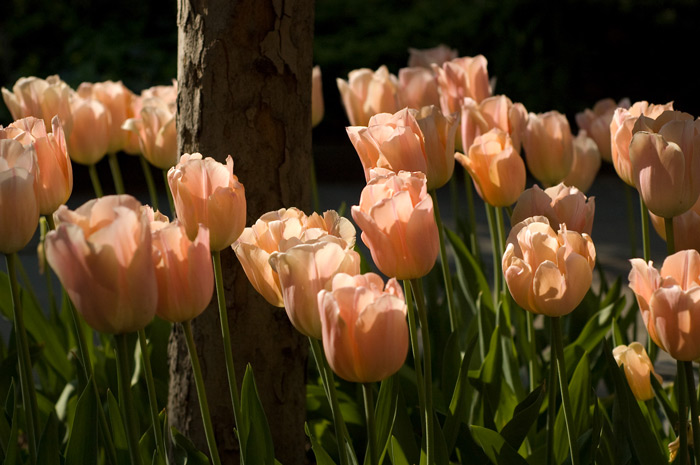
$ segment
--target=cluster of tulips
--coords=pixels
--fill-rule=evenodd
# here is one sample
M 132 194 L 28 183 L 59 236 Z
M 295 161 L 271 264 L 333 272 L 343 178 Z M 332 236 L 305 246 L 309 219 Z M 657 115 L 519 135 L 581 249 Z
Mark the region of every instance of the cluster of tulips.
M 679 437 L 668 446 L 683 465 L 691 458 L 689 444 L 700 444 L 700 428 L 692 361 L 700 358 L 700 342 L 694 330 L 700 309 L 700 259 L 693 230 L 700 214 L 700 121 L 667 105 L 604 100 L 577 116 L 579 134 L 574 138 L 566 117 L 555 111 L 535 115 L 504 95 L 494 95 L 484 56 L 457 57 L 457 52 L 443 46 L 428 50 L 412 50 L 408 66 L 392 76 L 387 68 L 355 70 L 337 84 L 351 124 L 346 132 L 362 163 L 367 183 L 350 213 L 379 273 L 365 271 L 353 223 L 333 210 L 308 215 L 292 206 L 263 214 L 252 226 L 246 227 L 245 189 L 234 173 L 232 156 L 223 164 L 200 154 L 177 154 L 175 138 L 175 86 L 148 89 L 139 98 L 119 83 L 82 84 L 76 92 L 57 78 L 24 78 L 2 95 L 16 121 L 0 131 L 0 250 L 6 255 L 14 305 L 13 312 L 28 449 L 31 464 L 40 456 L 40 424 L 30 355 L 15 271 L 16 253 L 28 244 L 43 214 L 49 227 L 40 249 L 73 303 L 79 357 L 90 389 L 97 393 L 86 341 L 74 310 L 96 331 L 114 335 L 122 397 L 119 402 L 131 463 L 144 463 L 129 388 L 130 373 L 126 334 L 137 332 L 148 386 L 156 462 L 168 459 L 154 392 L 145 329 L 155 316 L 184 326 L 211 460 L 221 464 L 190 324 L 206 308 L 217 290 L 227 377 L 243 463 L 274 463 L 274 454 L 257 448 L 249 435 L 270 433 L 243 415 L 223 294 L 220 251 L 232 247 L 252 286 L 273 306 L 284 308 L 293 326 L 308 339 L 332 417 L 340 464 L 357 463 L 356 451 L 341 409 L 333 372 L 345 381 L 362 384 L 367 444 L 365 463 L 411 463 L 409 449 L 400 437 L 399 377 L 409 354 L 421 434 L 418 445 L 420 463 L 469 462 L 468 447 L 455 448 L 463 434 L 493 463 L 561 462 L 562 443 L 573 465 L 598 458 L 609 419 L 598 419 L 586 440 L 581 419 L 600 414 L 600 401 L 582 405 L 573 393 L 589 398 L 590 385 L 574 386 L 589 371 L 588 356 L 611 327 L 616 340 L 626 340 L 615 321 L 608 322 L 571 373 L 574 349 L 566 350 L 562 320 L 590 296 L 597 251 L 591 238 L 595 206 L 586 195 L 603 160 L 612 162 L 621 179 L 639 191 L 644 225 L 652 221 L 668 244 L 668 256 L 659 272 L 649 260 L 648 227 L 644 234 L 645 258 L 633 258 L 629 281 L 651 341 L 678 361 L 676 408 L 668 401 L 645 348 L 637 341 L 608 350 L 605 356 L 623 366 L 627 384 L 615 384 L 616 396 L 628 392 L 641 403 L 623 403 L 631 419 L 642 413 L 654 432 L 655 406 L 647 403 L 657 395 L 666 415 Z M 442 225 L 436 191 L 454 180 L 455 160 L 463 166 L 486 207 L 491 235 L 494 274 L 490 290 L 481 270 L 471 185 L 467 183 L 467 222 L 464 240 Z M 422 284 L 440 256 L 449 337 L 457 360 L 455 373 L 445 373 L 436 393 L 430 324 L 440 318 Z M 123 192 L 115 153 L 122 151 L 142 156 L 153 205 L 148 207 Z M 96 197 L 73 211 L 64 205 L 73 189 L 70 160 L 90 166 Z M 147 161 L 165 172 L 174 220 L 160 213 Z M 94 165 L 108 153 L 118 195 L 102 196 Z M 117 464 L 113 429 L 98 408 L 100 439 L 107 463 Z M 536 334 L 549 326 L 549 369 L 543 377 Z M 314 70 L 313 125 L 323 117 L 319 68 Z M 646 437 L 630 440 L 634 459 L 655 461 L 658 451 L 645 455 Z M 333 463 L 317 437 L 309 435 L 318 463 Z M 447 243 L 455 250 L 460 277 L 455 291 Z M 532 431 L 541 410 L 546 412 L 544 441 Z M 469 368 L 476 345 L 482 361 L 477 374 Z M 469 262 L 476 285 L 466 282 L 464 265 Z M 542 184 L 526 189 L 526 171 Z M 473 408 L 474 388 L 486 401 Z M 518 405 L 500 406 L 501 398 L 516 398 Z M 490 428 L 469 424 L 474 415 Z M 521 377 L 528 381 L 530 396 L 523 392 Z M 378 401 L 373 400 L 377 382 L 381 382 Z M 504 210 L 513 226 L 506 232 Z M 700 464 L 699 446 L 691 459 Z M 519 360 L 528 360 L 522 374 Z M 562 408 L 557 415 L 557 390 Z M 565 425 L 566 437 L 556 434 Z

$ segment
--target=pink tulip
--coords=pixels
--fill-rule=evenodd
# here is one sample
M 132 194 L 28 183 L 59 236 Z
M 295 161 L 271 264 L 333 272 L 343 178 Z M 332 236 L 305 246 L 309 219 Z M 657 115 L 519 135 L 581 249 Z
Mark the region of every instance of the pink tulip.
M 164 100 L 157 98 L 150 98 L 142 101 L 142 108 L 137 116 L 126 120 L 122 126 L 122 131 L 134 133 L 138 138 L 140 153 L 153 165 L 161 169 L 169 169 L 177 164 L 178 158 L 176 115 Z
M 575 187 L 568 187 L 562 183 L 544 190 L 536 185 L 524 191 L 518 199 L 511 216 L 511 224 L 514 225 L 532 216 L 545 216 L 551 225 L 565 224 L 568 230 L 590 235 L 592 231 L 595 209 L 595 197 L 589 198 Z
M 633 394 L 638 401 L 646 401 L 654 398 L 654 392 L 651 383 L 651 376 L 655 376 L 657 380 L 661 385 L 662 379 L 655 371 L 652 363 L 644 347 L 639 342 L 632 342 L 629 346 L 623 345 L 619 345 L 613 349 L 613 355 L 619 367 L 624 364 L 624 369 L 627 381 Z
M 398 73 L 399 91 L 399 98 L 401 105 L 415 109 L 419 109 L 425 106 L 434 105 L 439 107 L 440 103 L 437 82 L 434 74 L 430 68 L 417 67 L 401 68 Z
M 107 153 L 109 147 L 111 126 L 111 116 L 106 107 L 96 99 L 85 99 L 77 96 L 72 99 L 71 106 L 73 125 L 73 129 L 67 141 L 68 151 L 72 161 L 85 165 L 93 165 L 100 161 Z
M 655 269 L 651 261 L 647 263 L 637 258 L 630 260 L 632 269 L 629 275 L 630 287 L 634 292 L 645 324 L 652 340 L 675 359 L 682 361 L 692 361 L 700 358 L 700 254 L 694 250 L 683 250 L 665 258 L 660 272 Z
M 318 300 L 322 325 L 324 351 L 334 372 L 347 381 L 359 383 L 377 382 L 387 378 L 398 371 L 404 363 L 408 352 L 408 329 L 406 321 L 407 309 L 399 283 L 393 278 L 388 281 L 385 287 L 381 278 L 372 272 L 362 275 L 337 274 L 333 279 L 331 289 L 319 291 Z
M 568 175 L 564 178 L 563 183 L 568 186 L 573 186 L 584 192 L 588 191 L 595 179 L 601 165 L 601 155 L 598 146 L 594 140 L 588 136 L 585 130 L 581 130 L 577 136 L 573 139 L 573 162 L 572 167 Z
M 370 249 L 374 262 L 381 272 L 390 277 L 394 277 L 401 280 L 418 278 L 427 274 L 434 266 L 439 249 L 438 232 L 434 217 L 432 200 L 427 191 L 427 186 L 424 174 L 419 172 L 402 172 L 396 173 L 378 168 L 372 171 L 373 176 L 361 193 L 359 206 L 352 206 L 352 216 L 356 223 L 363 230 L 361 237 L 366 246 Z
M 432 66 L 437 78 L 440 94 L 441 107 L 444 114 L 450 114 L 460 111 L 460 107 L 463 100 L 468 97 L 479 103 L 493 94 L 487 71 L 487 60 L 482 54 L 474 57 L 461 57 L 445 62 L 440 66 L 433 64 Z
M 210 234 L 210 248 L 212 252 L 220 251 L 229 246 L 239 237 L 245 228 L 246 214 L 245 188 L 233 173 L 234 164 L 230 154 L 226 160 L 226 166 L 209 157 L 204 158 L 198 153 L 181 155 L 179 163 L 168 171 L 168 182 L 174 198 L 177 215 L 185 227 L 188 237 L 193 241 L 197 236 L 200 223 L 206 226 Z
M 390 74 L 386 66 L 382 66 L 375 72 L 366 68 L 350 71 L 347 81 L 338 78 L 337 83 L 348 118 L 352 126 L 366 126 L 372 116 L 384 112 L 394 113 L 400 109 L 398 95 L 398 81 L 395 75 Z
M 174 78 L 170 85 L 160 85 L 151 87 L 142 91 L 140 96 L 143 101 L 152 98 L 156 98 L 162 100 L 168 105 L 171 112 L 176 113 L 177 103 L 178 85 L 176 80 Z
M 593 109 L 586 108 L 583 112 L 579 112 L 575 116 L 579 131 L 584 130 L 595 142 L 600 152 L 602 159 L 608 162 L 612 162 L 611 143 L 611 133 L 610 126 L 615 111 L 618 107 L 627 109 L 631 106 L 629 99 L 625 98 L 616 103 L 612 98 L 606 98 L 595 103 Z
M 418 67 L 431 68 L 432 64 L 440 66 L 445 62 L 458 58 L 458 53 L 456 49 L 450 49 L 447 45 L 441 44 L 433 48 L 423 49 L 409 48 L 409 54 L 408 67 Z
M 520 103 L 513 103 L 505 94 L 486 98 L 480 104 L 471 98 L 464 98 L 461 107 L 460 131 L 463 151 L 466 154 L 476 138 L 492 129 L 497 128 L 509 134 L 516 152 L 520 153 L 522 134 L 527 124 L 528 114 L 524 106 Z
M 151 255 L 151 236 L 147 212 L 135 198 L 127 195 L 116 195 L 90 200 L 73 212 L 64 205 L 59 208 L 55 215 L 59 223 L 57 229 L 47 234 L 45 244 L 47 261 L 56 273 L 75 306 L 90 326 L 100 332 L 118 334 L 136 331 L 145 327 L 154 318 L 158 296 L 158 287 Z
M 110 115 L 109 144 L 108 143 L 107 153 L 116 153 L 124 149 L 128 143 L 128 133 L 121 127 L 126 120 L 134 117 L 132 101 L 136 96 L 121 82 L 106 81 L 98 83 L 90 83 L 84 82 L 78 88 L 77 92 L 80 97 L 85 98 L 94 98 L 104 105 Z
M 550 186 L 558 184 L 570 173 L 573 162 L 573 138 L 566 116 L 556 111 L 551 111 L 543 114 L 530 113 L 522 142 L 525 149 L 527 166 L 532 175 L 540 182 L 546 186 Z
M 674 244 L 677 250 L 694 249 L 700 252 L 700 235 L 697 234 L 700 229 L 700 196 L 691 209 L 684 213 L 673 218 Z M 656 232 L 664 241 L 666 240 L 665 223 L 665 219 L 649 212 L 651 222 Z
M 312 71 L 312 91 L 311 95 L 312 109 L 312 127 L 317 126 L 323 118 L 324 114 L 324 104 L 322 88 L 321 70 L 319 66 L 315 66 Z

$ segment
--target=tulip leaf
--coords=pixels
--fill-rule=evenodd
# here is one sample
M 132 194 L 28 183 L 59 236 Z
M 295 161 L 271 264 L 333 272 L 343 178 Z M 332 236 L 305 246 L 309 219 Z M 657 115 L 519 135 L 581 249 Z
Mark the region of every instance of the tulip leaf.
M 210 462 L 207 456 L 196 448 L 190 440 L 179 432 L 175 427 L 171 427 L 170 432 L 173 444 L 173 453 L 176 465 L 209 465 Z
M 16 391 L 14 385 L 14 378 L 11 383 L 8 398 L 5 404 L 5 414 L 12 412 L 9 416 L 11 423 L 9 431 L 6 436 L 2 438 L 3 444 L 3 450 L 4 454 L 3 465 L 12 465 L 21 464 L 18 442 L 19 418 L 19 408 L 20 402 L 19 395 Z
M 398 440 L 394 435 L 390 439 L 390 443 L 388 451 L 388 454 L 393 465 L 408 465 L 416 462 L 410 462 L 404 453 Z
M 381 382 L 375 410 L 376 443 L 379 453 L 379 464 L 381 462 L 389 443 L 396 415 L 399 385 L 398 374 L 394 374 Z M 365 456 L 366 463 L 369 456 Z
M 469 402 L 472 398 L 473 388 L 468 380 L 469 365 L 478 339 L 474 334 L 468 344 L 461 363 L 452 395 L 443 429 L 443 433 L 445 438 L 448 454 L 450 454 L 455 446 L 459 432 L 460 426 L 466 419 Z
M 245 463 L 250 463 L 274 465 L 274 447 L 267 419 L 258 395 L 252 368 L 248 363 L 241 388 L 241 416 L 243 420 L 239 430 L 239 439 L 241 446 L 241 450 Z
M 473 304 L 475 295 L 476 296 L 482 293 L 485 305 L 492 310 L 494 307 L 488 282 L 483 272 L 482 268 L 461 239 L 456 233 L 446 228 L 443 229 L 455 252 L 458 277 L 459 282 L 465 297 L 472 307 L 472 311 L 477 312 Z
M 590 428 L 589 420 L 590 414 L 589 400 L 590 386 L 590 362 L 587 354 L 584 353 L 580 359 L 568 384 L 572 411 L 572 422 L 569 426 L 573 429 L 574 438 L 578 438 L 582 432 Z M 562 463 L 568 455 L 569 451 L 569 442 L 567 434 L 563 408 L 560 408 L 557 414 L 555 422 L 555 429 L 554 452 L 557 463 Z
M 470 429 L 475 441 L 479 444 L 492 462 L 497 465 L 527 465 L 527 461 L 521 456 L 506 441 L 498 432 L 476 425 L 471 425 Z
M 319 442 L 310 431 L 308 424 L 309 423 L 305 423 L 305 432 L 310 441 L 312 449 L 313 450 L 317 465 L 335 465 L 335 463 Z
M 74 417 L 66 450 L 66 456 L 65 465 L 80 465 L 85 464 L 98 463 L 97 435 L 97 410 L 98 406 L 94 391 L 89 381 L 78 399 Z
M 119 463 L 128 463 L 129 459 L 128 441 L 122 418 L 120 409 L 118 403 L 111 390 L 107 390 L 107 406 L 111 428 L 111 432 Z
M 515 408 L 512 419 L 504 426 L 500 433 L 501 435 L 514 450 L 518 450 L 524 439 L 534 423 L 536 422 L 539 415 L 539 411 L 545 397 L 544 385 L 541 385 L 536 388 L 521 402 Z
M 50 412 L 49 416 L 40 440 L 39 443 L 37 453 L 38 454 L 37 463 L 44 465 L 60 465 L 60 445 L 58 435 L 58 420 L 54 412 Z
M 396 415 L 392 432 L 392 443 L 390 447 L 390 455 L 392 447 L 401 451 L 400 455 L 408 459 L 408 463 L 415 464 L 419 462 L 420 456 L 420 451 L 419 446 L 416 442 L 414 427 L 408 414 L 408 409 L 405 397 L 404 396 L 403 389 L 400 385 L 398 392 Z M 413 405 L 417 405 L 417 401 Z

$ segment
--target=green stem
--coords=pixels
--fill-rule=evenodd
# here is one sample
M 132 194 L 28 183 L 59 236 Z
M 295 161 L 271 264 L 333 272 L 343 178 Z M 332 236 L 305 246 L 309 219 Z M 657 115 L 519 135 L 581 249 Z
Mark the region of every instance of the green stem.
M 415 297 L 421 329 L 422 342 L 423 346 L 423 359 L 424 375 L 423 379 L 425 388 L 425 417 L 427 438 L 426 447 L 427 463 L 431 464 L 435 463 L 433 416 L 432 389 L 431 356 L 431 352 L 427 313 L 421 279 L 411 279 L 411 284 Z
M 572 465 L 578 465 L 578 446 L 576 434 L 574 430 L 574 425 L 570 400 L 564 355 L 563 340 L 560 319 L 562 317 L 551 317 L 552 331 L 552 336 L 555 345 L 557 368 L 564 412 L 567 435 L 570 445 L 571 461 Z
M 155 389 L 155 385 L 150 362 L 150 357 L 148 353 L 148 343 L 144 329 L 140 329 L 138 332 L 139 341 L 144 369 L 145 377 L 147 386 L 152 424 L 156 441 L 156 450 L 163 460 L 166 456 L 166 449 L 159 419 L 158 411 L 157 398 Z
M 88 169 L 91 181 L 95 195 L 98 199 L 104 195 L 95 164 L 91 164 L 93 165 L 88 165 Z
M 420 350 L 420 344 L 418 338 L 416 319 L 411 290 L 411 286 L 409 281 L 403 280 L 404 292 L 407 305 L 407 311 L 409 326 L 409 332 L 414 361 L 414 368 L 416 376 L 416 384 L 418 395 L 419 406 L 421 417 L 421 423 L 422 437 L 427 438 L 426 434 L 425 423 L 423 420 L 426 416 L 425 399 L 425 395 Z
M 320 203 L 318 191 L 317 180 L 315 166 L 315 162 L 312 155 L 310 167 L 310 175 L 311 191 L 313 206 L 314 211 L 320 213 Z
M 460 216 L 461 210 L 459 203 L 458 189 L 457 182 L 457 177 L 454 173 L 449 180 L 449 187 L 451 202 L 452 210 L 456 223 Z
M 493 292 L 494 298 L 494 308 L 496 311 L 496 322 L 500 322 L 500 311 L 499 298 L 502 286 L 501 257 L 499 255 L 500 245 L 499 247 L 498 231 L 495 212 L 493 207 L 487 203 L 485 203 L 486 210 L 492 245 L 492 256 L 493 260 L 494 282 Z
M 162 171 L 165 185 L 165 188 L 170 208 L 171 214 L 171 218 L 174 219 L 176 218 L 176 211 L 173 197 L 168 180 L 167 170 L 163 169 Z
M 537 353 L 536 350 L 536 346 L 535 333 L 533 321 L 533 316 L 531 312 L 527 311 L 526 313 L 527 329 L 527 342 L 530 349 L 530 353 L 528 359 L 529 388 L 530 392 L 534 391 L 536 384 L 536 369 L 535 358 Z
M 135 415 L 131 390 L 130 383 L 131 378 L 129 364 L 129 356 L 127 334 L 116 334 L 115 336 L 118 377 L 120 384 L 120 404 L 127 434 L 128 446 L 132 465 L 141 465 L 142 463 L 138 445 L 138 439 L 140 436 L 137 419 Z
M 109 153 L 108 158 L 113 180 L 115 187 L 116 194 L 120 195 L 125 193 L 125 190 L 123 180 L 116 153 Z
M 504 254 L 506 237 L 502 211 L 502 207 L 494 207 L 494 211 L 496 223 L 498 242 L 498 265 L 499 275 L 502 280 L 501 283 L 501 287 L 500 291 L 503 293 L 502 306 L 504 310 L 504 314 L 507 327 L 511 327 L 512 324 L 510 310 L 511 306 L 510 297 L 510 293 L 506 290 L 506 286 L 503 280 L 502 264 L 501 262 Z
M 436 190 L 434 189 L 430 191 L 433 202 L 434 216 L 437 223 L 440 252 L 440 256 L 443 278 L 445 285 L 445 290 L 449 313 L 451 333 L 460 326 L 460 319 L 456 312 L 456 307 L 454 304 L 454 297 L 451 273 L 449 268 L 449 264 L 444 239 L 444 228 L 442 223 Z
M 151 170 L 150 166 L 148 162 L 143 155 L 138 155 L 142 169 L 147 185 L 150 200 L 153 210 L 158 210 L 158 197 L 157 192 Z
M 678 405 L 678 414 L 679 424 L 678 428 L 679 446 L 679 459 L 677 463 L 682 464 L 688 463 L 688 444 L 687 427 L 688 421 L 687 394 L 687 382 L 685 374 L 684 362 L 680 361 L 677 361 L 677 369 L 678 397 L 677 401 Z
M 474 204 L 474 199 L 471 176 L 469 175 L 468 171 L 464 170 L 465 178 L 465 188 L 467 200 L 468 221 L 470 234 L 470 244 L 472 253 L 480 265 L 481 263 L 481 258 L 478 241 L 476 219 Z
M 668 256 L 672 255 L 676 252 L 675 247 L 674 227 L 673 222 L 673 218 L 664 218 L 664 222 L 666 238 L 667 250 L 667 254 Z
M 362 385 L 367 431 L 367 455 L 369 459 L 369 465 L 378 465 L 378 458 L 376 440 L 376 434 L 373 392 L 371 383 L 363 383 Z
M 649 226 L 650 221 L 649 212 L 640 194 L 639 198 L 640 206 L 641 225 L 642 227 L 643 249 L 643 257 L 646 263 L 651 259 L 651 257 L 650 229 Z
M 11 294 L 17 351 L 19 367 L 20 384 L 26 421 L 31 463 L 36 463 L 37 453 L 37 433 L 39 426 L 37 402 L 27 335 L 23 317 L 23 311 L 20 300 L 19 287 L 16 274 L 16 265 L 17 257 L 16 253 L 5 254 L 7 268 L 11 287 Z
M 636 243 L 637 238 L 636 233 L 635 216 L 634 212 L 633 195 L 634 191 L 631 186 L 623 182 L 624 188 L 627 215 L 628 231 L 628 240 L 630 247 L 630 256 L 635 257 L 637 256 Z M 641 203 L 643 203 L 641 196 L 639 198 Z
M 554 340 L 552 336 L 550 343 L 550 369 L 547 390 L 548 388 L 548 404 L 547 427 L 547 457 L 546 464 L 550 465 L 554 464 L 554 431 L 556 419 L 556 399 L 557 383 L 556 360 L 556 351 L 554 347 Z
M 695 386 L 693 369 L 691 361 L 684 361 L 683 363 L 686 375 L 687 389 L 691 415 L 691 420 L 693 439 L 693 448 L 695 455 L 695 463 L 700 465 L 700 430 L 699 417 L 700 413 L 698 406 L 696 395 L 696 390 Z
M 200 409 L 205 432 L 205 436 L 209 449 L 212 460 L 215 465 L 220 465 L 221 461 L 215 439 L 205 387 L 195 343 L 192 335 L 191 322 L 188 320 L 182 323 L 182 324 L 193 371 Z

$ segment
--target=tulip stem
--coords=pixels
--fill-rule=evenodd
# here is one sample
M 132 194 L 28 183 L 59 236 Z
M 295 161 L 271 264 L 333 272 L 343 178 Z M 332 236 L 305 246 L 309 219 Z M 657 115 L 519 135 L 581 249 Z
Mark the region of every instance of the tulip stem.
M 143 155 L 139 155 L 139 159 L 146 182 L 149 194 L 150 201 L 152 206 L 153 210 L 158 210 L 158 197 L 157 192 L 154 181 L 151 171 L 150 165 Z
M 116 194 L 120 195 L 125 193 L 125 190 L 123 180 L 116 153 L 109 153 L 108 156 L 109 163 L 115 188 Z
M 415 297 L 421 329 L 422 342 L 423 346 L 423 368 L 424 366 L 423 380 L 425 388 L 425 417 L 427 438 L 426 443 L 427 464 L 434 464 L 434 434 L 432 394 L 431 352 L 427 314 L 422 285 L 422 281 L 419 278 L 410 280 Z
M 312 155 L 311 159 L 310 168 L 310 178 L 312 202 L 313 208 L 315 212 L 320 212 L 320 202 L 319 198 L 317 180 L 315 166 L 315 162 Z
M 456 312 L 456 308 L 454 304 L 454 297 L 451 273 L 449 268 L 449 264 L 444 239 L 443 224 L 441 218 L 436 191 L 437 190 L 433 189 L 429 191 L 433 201 L 434 216 L 437 224 L 440 252 L 440 256 L 443 278 L 445 285 L 445 290 L 449 313 L 451 333 L 460 326 L 460 319 Z
M 673 218 L 664 218 L 664 222 L 666 238 L 667 250 L 667 254 L 668 256 L 672 255 L 676 252 L 675 247 L 674 227 L 673 222 Z
M 637 240 L 636 233 L 636 229 L 633 199 L 633 190 L 627 183 L 623 183 L 624 187 L 626 205 L 628 229 L 628 239 L 630 247 L 630 256 L 635 257 L 637 256 L 636 241 Z M 642 216 L 644 215 L 643 211 L 645 210 L 641 196 L 639 196 L 640 203 L 642 211 Z M 642 224 L 644 224 L 644 220 L 642 220 Z
M 200 410 L 205 431 L 205 435 L 212 461 L 216 465 L 220 465 L 221 461 L 215 439 L 206 392 L 196 347 L 192 334 L 191 323 L 189 319 L 181 324 L 182 325 L 194 375 Z
M 120 385 L 120 404 L 127 434 L 129 451 L 132 464 L 137 465 L 142 464 L 138 443 L 139 433 L 137 419 L 134 412 L 130 381 L 129 353 L 128 348 L 127 334 L 116 334 L 115 336 L 118 377 Z
M 240 431 L 241 413 L 240 400 L 235 372 L 231 341 L 224 290 L 220 254 L 219 250 L 211 252 L 214 268 L 219 311 L 226 366 L 230 395 L 234 412 L 234 419 L 237 431 Z M 241 454 L 241 462 L 243 462 L 243 457 Z
M 528 355 L 529 388 L 530 392 L 534 391 L 536 384 L 536 367 L 535 360 L 537 352 L 536 349 L 536 343 L 534 326 L 533 321 L 533 316 L 531 312 L 527 311 L 526 313 L 527 335 L 527 340 L 530 351 Z
M 493 271 L 494 271 L 493 304 L 496 311 L 496 322 L 500 322 L 500 314 L 501 308 L 498 304 L 502 286 L 501 257 L 499 254 L 500 249 L 498 237 L 498 230 L 495 212 L 495 208 L 486 202 L 485 205 L 490 233 L 492 245 Z
M 481 258 L 477 236 L 476 218 L 474 204 L 474 198 L 472 184 L 472 180 L 467 170 L 464 170 L 465 180 L 465 188 L 467 200 L 468 220 L 471 250 L 478 263 L 481 264 Z
M 578 464 L 578 446 L 572 413 L 564 356 L 563 339 L 560 321 L 561 317 L 551 317 L 552 331 L 552 338 L 554 341 L 556 356 L 556 363 L 558 374 L 567 433 L 567 435 L 570 445 L 571 461 L 572 465 Z
M 90 164 L 92 165 L 88 165 L 88 169 L 91 181 L 96 198 L 100 198 L 104 195 L 95 164 Z
M 145 329 L 141 328 L 138 332 L 139 341 L 143 363 L 146 382 L 150 407 L 150 411 L 157 451 L 161 458 L 165 459 L 166 455 L 166 450 L 159 418 L 158 411 L 157 398 L 155 388 L 155 384 L 152 372 L 148 350 L 148 342 L 146 336 Z
M 410 282 L 404 279 L 404 292 L 407 305 L 407 311 L 409 326 L 409 331 L 414 361 L 414 368 L 416 376 L 416 385 L 418 393 L 419 408 L 421 413 L 421 423 L 422 437 L 427 438 L 425 429 L 426 425 L 423 420 L 425 417 L 425 393 L 424 388 L 422 367 L 420 353 L 420 344 L 418 339 L 418 335 L 416 321 Z
M 171 218 L 174 219 L 177 217 L 175 208 L 174 201 L 168 180 L 167 170 L 163 169 L 162 171 L 165 185 L 165 188 L 170 208 L 171 214 Z
M 678 426 L 679 448 L 679 461 L 676 463 L 683 464 L 688 463 L 688 456 L 689 452 L 688 447 L 688 433 L 687 428 L 688 424 L 687 399 L 688 394 L 687 389 L 686 372 L 684 366 L 684 362 L 677 360 L 677 377 L 676 381 L 678 385 L 677 389 L 678 418 L 679 422 Z
M 36 463 L 37 453 L 38 408 L 27 335 L 23 317 L 23 311 L 20 300 L 19 287 L 16 274 L 16 265 L 17 257 L 16 253 L 5 254 L 7 268 L 11 287 L 11 295 L 13 307 L 13 315 L 19 367 L 20 382 L 29 446 L 31 464 Z
M 376 440 L 375 415 L 374 409 L 373 390 L 371 383 L 362 383 L 363 396 L 365 409 L 365 413 L 367 432 L 367 456 L 369 460 L 369 465 L 378 465 L 378 458 Z
M 547 456 L 546 465 L 551 465 L 555 463 L 554 458 L 554 432 L 556 417 L 556 399 L 557 383 L 556 360 L 556 352 L 554 345 L 553 329 L 551 330 L 552 336 L 550 343 L 550 370 L 547 388 L 548 392 L 548 405 L 547 428 Z
M 700 465 L 700 430 L 699 417 L 700 413 L 695 393 L 696 393 L 692 363 L 691 361 L 684 361 L 683 363 L 685 371 L 687 386 L 688 397 L 690 406 L 692 431 L 693 437 L 693 448 L 695 455 L 695 463 Z
M 643 255 L 644 261 L 648 263 L 651 258 L 651 253 L 650 234 L 649 223 L 650 219 L 649 216 L 649 212 L 645 204 L 643 199 L 640 194 L 639 198 L 640 206 L 641 225 L 642 227 L 643 249 Z M 628 190 L 630 189 L 628 185 Z M 631 255 L 635 256 L 636 254 Z M 635 251 L 636 253 L 636 246 Z

